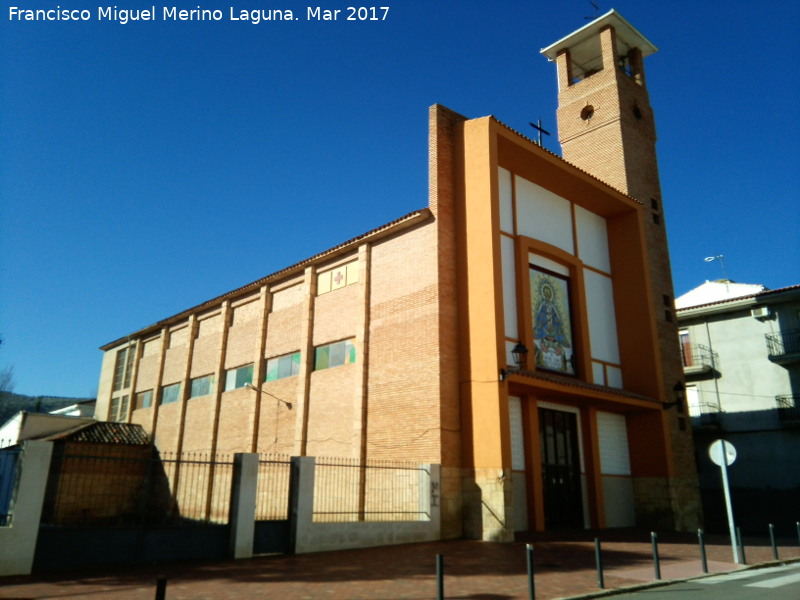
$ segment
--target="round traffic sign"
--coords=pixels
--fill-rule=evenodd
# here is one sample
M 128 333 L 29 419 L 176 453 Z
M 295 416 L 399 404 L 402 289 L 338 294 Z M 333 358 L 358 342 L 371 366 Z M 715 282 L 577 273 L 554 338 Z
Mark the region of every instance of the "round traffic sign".
M 736 460 L 737 454 L 735 447 L 729 442 L 720 439 L 713 442 L 709 448 L 709 455 L 714 464 L 721 466 L 723 465 L 723 444 L 725 449 L 725 465 L 730 466 Z

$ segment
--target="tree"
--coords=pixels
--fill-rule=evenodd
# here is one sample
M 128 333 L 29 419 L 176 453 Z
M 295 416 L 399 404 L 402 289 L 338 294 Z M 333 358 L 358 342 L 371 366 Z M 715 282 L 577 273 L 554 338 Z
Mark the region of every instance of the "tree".
M 0 392 L 12 392 L 14 388 L 15 384 L 14 377 L 14 371 L 13 366 L 8 366 L 0 369 Z
M 0 392 L 12 392 L 15 385 L 13 367 L 14 366 L 8 366 L 0 369 Z M 0 347 L 3 343 L 3 339 L 0 335 Z

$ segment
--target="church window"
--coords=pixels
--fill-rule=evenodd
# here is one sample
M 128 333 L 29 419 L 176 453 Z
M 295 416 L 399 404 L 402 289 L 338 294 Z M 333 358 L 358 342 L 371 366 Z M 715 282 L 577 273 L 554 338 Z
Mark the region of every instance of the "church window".
M 135 409 L 141 409 L 150 407 L 152 403 L 152 398 L 153 390 L 145 390 L 147 391 L 137 392 L 135 399 Z
M 117 352 L 116 359 L 113 383 L 113 391 L 118 391 L 130 387 L 135 350 L 133 347 L 129 346 L 122 349 Z
M 281 356 L 268 359 L 266 365 L 266 376 L 265 381 L 271 381 L 296 375 L 300 372 L 300 352 L 295 352 Z
M 214 381 L 214 375 L 207 375 L 202 377 L 196 378 L 191 380 L 190 398 L 194 398 L 211 394 Z
M 129 395 L 123 395 L 115 398 L 112 397 L 109 415 L 109 421 L 125 422 L 127 419 L 129 400 Z
M 253 373 L 253 363 L 237 368 L 226 370 L 225 385 L 224 391 L 228 391 L 246 386 L 248 384 L 252 383 Z
M 315 349 L 315 370 L 320 370 L 355 363 L 356 357 L 356 351 L 353 339 L 349 339 L 318 347 Z
M 177 402 L 180 398 L 180 390 L 181 384 L 179 383 L 168 385 L 169 386 L 164 386 L 162 390 L 162 397 L 161 404 L 163 405 Z

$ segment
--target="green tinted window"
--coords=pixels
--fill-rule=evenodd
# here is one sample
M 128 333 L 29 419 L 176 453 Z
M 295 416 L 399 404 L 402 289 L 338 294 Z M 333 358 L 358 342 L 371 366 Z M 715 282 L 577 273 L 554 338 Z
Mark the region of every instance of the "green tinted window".
M 345 340 L 338 342 L 318 347 L 315 352 L 315 370 L 319 370 L 349 364 L 355 363 L 356 357 L 355 345 L 353 340 Z

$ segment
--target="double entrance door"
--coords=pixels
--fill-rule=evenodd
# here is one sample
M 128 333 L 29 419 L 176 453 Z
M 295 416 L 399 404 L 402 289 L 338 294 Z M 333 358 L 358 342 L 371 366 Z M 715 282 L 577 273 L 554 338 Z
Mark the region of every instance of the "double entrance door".
M 545 525 L 546 530 L 584 527 L 581 487 L 581 473 L 578 437 L 579 433 L 577 415 L 571 412 L 539 408 L 539 419 L 544 501 Z

